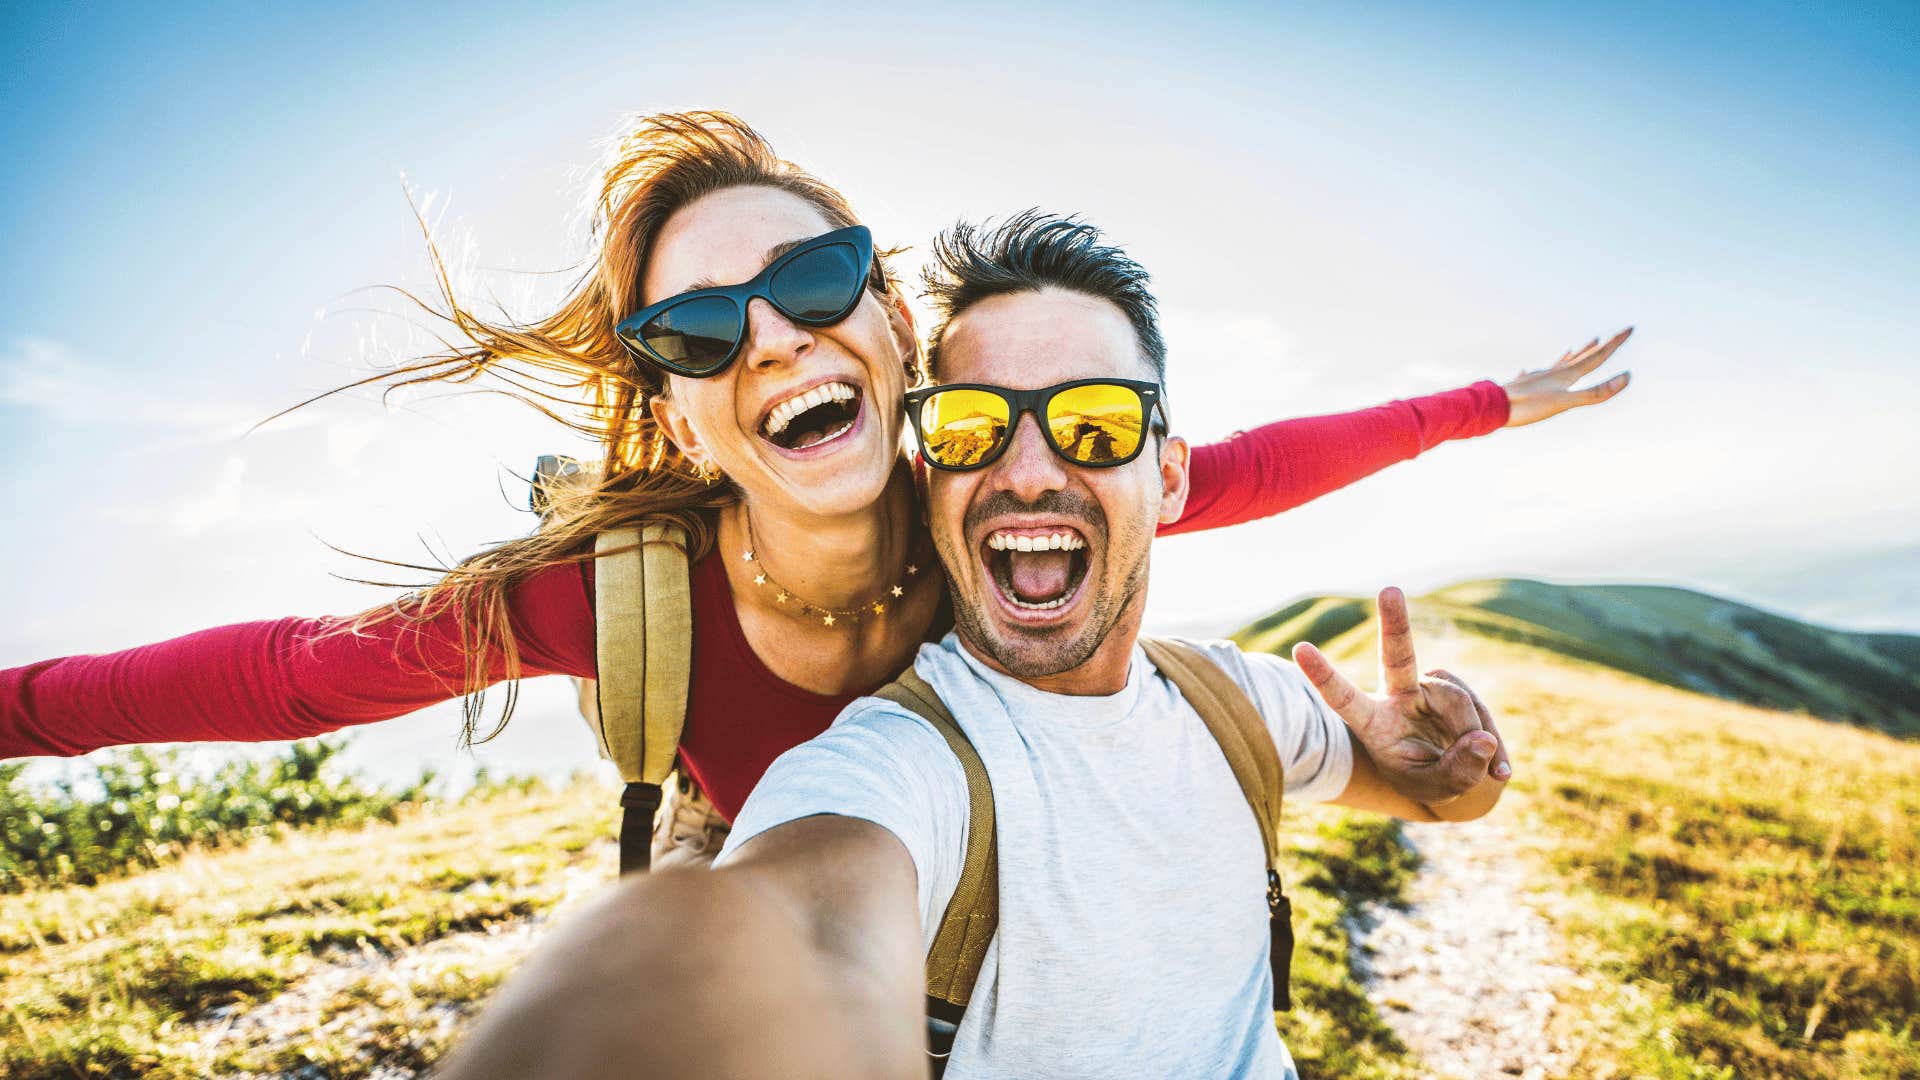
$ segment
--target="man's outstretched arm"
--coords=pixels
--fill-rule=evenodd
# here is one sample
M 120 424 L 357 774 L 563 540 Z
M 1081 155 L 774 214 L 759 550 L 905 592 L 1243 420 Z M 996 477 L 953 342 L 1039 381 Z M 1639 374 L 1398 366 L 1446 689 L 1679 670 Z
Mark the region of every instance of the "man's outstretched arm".
M 924 958 L 913 859 L 893 833 L 863 820 L 823 815 L 795 820 L 752 838 L 723 869 L 666 871 L 623 881 L 595 906 L 574 918 L 509 981 L 438 1074 L 445 1080 L 538 1076 L 582 1080 L 635 1076 L 700 1078 L 726 1076 L 924 1078 Z

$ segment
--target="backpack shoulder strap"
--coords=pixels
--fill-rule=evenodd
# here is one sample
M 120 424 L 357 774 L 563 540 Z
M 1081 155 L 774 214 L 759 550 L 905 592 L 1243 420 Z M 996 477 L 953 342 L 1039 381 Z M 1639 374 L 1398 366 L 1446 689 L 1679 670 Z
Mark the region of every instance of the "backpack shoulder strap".
M 1220 747 L 1257 820 L 1267 856 L 1269 908 L 1273 950 L 1271 957 L 1277 1009 L 1290 1009 L 1289 969 L 1293 942 L 1290 922 L 1291 906 L 1282 889 L 1278 872 L 1280 856 L 1279 826 L 1284 794 L 1284 768 L 1267 724 L 1245 690 L 1216 663 L 1194 647 L 1169 639 L 1141 636 L 1140 643 L 1152 664 L 1169 678 L 1198 713 Z
M 595 543 L 596 706 L 592 722 L 602 753 L 616 764 L 626 787 L 622 795 L 621 872 L 647 867 L 653 818 L 661 798 L 660 786 L 672 771 L 685 721 L 690 680 L 692 616 L 686 533 L 670 522 L 650 521 L 601 533 Z
M 969 807 L 967 842 L 962 871 L 927 956 L 927 1012 L 929 1019 L 929 1053 L 938 1061 L 944 1061 L 998 925 L 997 843 L 993 797 L 989 777 L 978 753 L 933 688 L 911 668 L 874 694 L 919 715 L 940 732 L 963 767 L 967 780 Z

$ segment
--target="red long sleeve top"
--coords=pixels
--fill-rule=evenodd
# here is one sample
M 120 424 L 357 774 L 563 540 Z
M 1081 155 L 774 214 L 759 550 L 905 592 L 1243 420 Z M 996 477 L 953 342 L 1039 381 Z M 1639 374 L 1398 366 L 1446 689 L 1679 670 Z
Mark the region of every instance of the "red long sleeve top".
M 0 671 L 0 756 L 76 755 L 109 745 L 171 741 L 265 741 L 306 737 L 397 716 L 459 695 L 466 667 L 452 613 L 425 623 L 386 622 L 366 635 L 324 634 L 337 619 L 296 617 L 225 626 L 111 654 L 65 657 Z M 1491 433 L 1508 420 L 1508 399 L 1498 384 L 1482 382 L 1462 389 L 1348 413 L 1276 422 L 1193 450 L 1186 514 L 1160 534 L 1218 528 L 1280 513 L 1446 441 Z M 736 616 L 722 562 L 711 554 L 693 566 L 692 686 L 681 749 L 684 762 L 729 819 L 776 756 L 819 732 L 857 695 L 816 694 L 776 677 L 749 647 Z M 509 596 L 510 618 L 525 675 L 594 676 L 595 644 L 591 563 L 552 566 L 521 583 Z

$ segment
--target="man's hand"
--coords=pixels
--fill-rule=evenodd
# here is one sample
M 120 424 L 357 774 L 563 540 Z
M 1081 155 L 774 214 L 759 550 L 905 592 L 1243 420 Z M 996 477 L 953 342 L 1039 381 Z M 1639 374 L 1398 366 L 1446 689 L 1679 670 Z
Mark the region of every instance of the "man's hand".
M 1572 385 L 1601 366 L 1632 334 L 1631 326 L 1603 343 L 1596 339 L 1580 349 L 1569 351 L 1548 368 L 1533 372 L 1524 371 L 1504 385 L 1510 404 L 1510 417 L 1505 427 L 1519 427 L 1545 420 L 1570 409 L 1607 401 L 1627 387 L 1631 374 L 1622 372 L 1590 387 L 1576 390 Z
M 1432 808 L 1457 799 L 1490 778 L 1503 782 L 1511 776 L 1510 763 L 1489 711 L 1474 693 L 1450 673 L 1437 670 L 1423 677 L 1418 673 L 1405 597 L 1398 588 L 1388 587 L 1377 598 L 1383 696 L 1367 695 L 1337 671 L 1316 647 L 1303 641 L 1295 646 L 1292 657 L 1330 707 L 1342 718 L 1367 754 L 1380 777 L 1398 794 Z
M 563 923 L 490 1001 L 464 1039 L 433 1073 L 444 1080 L 624 1080 L 635 1075 L 666 1080 L 747 1077 L 925 1080 L 927 1069 L 924 1017 L 925 969 L 912 856 L 891 832 L 862 820 L 821 814 L 780 825 L 748 841 L 733 864 L 716 870 L 679 868 L 625 876 L 594 905 Z

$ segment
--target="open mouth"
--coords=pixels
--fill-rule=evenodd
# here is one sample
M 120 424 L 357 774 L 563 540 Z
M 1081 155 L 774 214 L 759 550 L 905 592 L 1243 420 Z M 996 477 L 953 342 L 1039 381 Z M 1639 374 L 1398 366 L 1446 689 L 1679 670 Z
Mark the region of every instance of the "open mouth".
M 760 425 L 760 436 L 783 450 L 797 451 L 810 449 L 834 441 L 853 429 L 861 414 L 861 394 L 852 384 L 837 381 L 818 385 L 774 405 Z
M 981 558 L 1003 601 L 1018 615 L 1041 618 L 1065 608 L 1076 598 L 1089 570 L 1089 550 L 1086 538 L 1077 530 L 1066 526 L 994 530 L 985 539 Z

